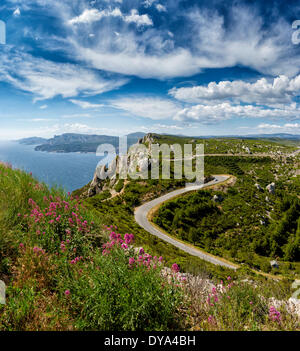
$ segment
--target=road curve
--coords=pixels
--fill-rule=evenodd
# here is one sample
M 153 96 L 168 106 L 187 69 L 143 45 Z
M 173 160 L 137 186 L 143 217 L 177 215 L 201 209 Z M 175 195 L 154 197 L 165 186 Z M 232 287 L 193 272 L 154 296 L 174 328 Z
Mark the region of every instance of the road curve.
M 156 236 L 166 242 L 167 242 L 191 255 L 196 256 L 200 258 L 213 264 L 218 265 L 224 266 L 228 268 L 236 270 L 236 266 L 232 264 L 226 262 L 218 258 L 193 247 L 183 243 L 165 234 L 161 231 L 152 225 L 148 219 L 148 215 L 151 210 L 162 203 L 175 197 L 182 194 L 192 191 L 203 189 L 211 185 L 214 185 L 222 182 L 228 179 L 229 176 L 216 175 L 214 180 L 199 186 L 192 186 L 177 190 L 171 192 L 165 195 L 146 203 L 139 207 L 135 209 L 135 219 L 138 224 L 144 229 L 151 234 Z

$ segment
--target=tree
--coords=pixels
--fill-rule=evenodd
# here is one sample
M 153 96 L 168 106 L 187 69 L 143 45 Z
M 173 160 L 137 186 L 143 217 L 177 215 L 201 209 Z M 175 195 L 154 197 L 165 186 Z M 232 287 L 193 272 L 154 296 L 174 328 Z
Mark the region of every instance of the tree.
M 195 244 L 198 240 L 198 234 L 197 229 L 193 227 L 194 228 L 190 228 L 188 238 L 188 240 L 194 244 L 195 246 Z

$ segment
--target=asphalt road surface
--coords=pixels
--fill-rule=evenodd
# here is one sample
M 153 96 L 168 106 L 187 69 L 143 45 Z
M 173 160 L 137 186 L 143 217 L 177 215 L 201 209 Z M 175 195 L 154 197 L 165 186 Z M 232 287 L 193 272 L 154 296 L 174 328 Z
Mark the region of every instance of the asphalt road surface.
M 192 191 L 203 189 L 211 185 L 217 184 L 222 182 L 228 179 L 228 176 L 218 175 L 214 175 L 215 179 L 209 182 L 202 185 L 192 186 L 177 190 L 171 192 L 165 195 L 146 203 L 139 207 L 135 209 L 135 219 L 137 223 L 149 233 L 156 236 L 166 242 L 167 242 L 191 255 L 196 256 L 204 260 L 217 265 L 224 266 L 231 269 L 236 269 L 236 266 L 204 252 L 185 244 L 167 235 L 155 227 L 149 222 L 148 217 L 149 212 L 154 208 L 159 205 L 166 201 L 171 199 L 179 195 Z

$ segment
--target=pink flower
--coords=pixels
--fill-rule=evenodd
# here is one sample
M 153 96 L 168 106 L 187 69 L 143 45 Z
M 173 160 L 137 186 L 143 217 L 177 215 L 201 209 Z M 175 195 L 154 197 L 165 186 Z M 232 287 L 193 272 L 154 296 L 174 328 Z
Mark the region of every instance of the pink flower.
M 65 290 L 65 295 L 68 296 L 70 295 L 70 290 Z
M 142 255 L 146 252 L 144 250 L 142 247 L 139 251 L 139 254 Z
M 281 322 L 281 315 L 279 311 L 278 312 L 274 306 L 270 306 L 269 311 L 269 317 L 272 321 L 276 322 L 275 321 L 279 323 Z
M 208 323 L 213 323 L 213 317 L 211 314 L 208 318 Z
M 178 273 L 180 270 L 179 266 L 175 263 L 172 265 L 172 270 L 176 273 Z
M 231 278 L 229 275 L 227 278 L 228 281 L 232 279 Z
M 129 260 L 129 264 L 130 266 L 134 264 L 135 263 L 135 259 L 132 257 L 130 257 Z
M 124 237 L 124 240 L 127 245 L 128 245 L 134 241 L 134 236 L 135 235 L 131 234 L 126 233 Z

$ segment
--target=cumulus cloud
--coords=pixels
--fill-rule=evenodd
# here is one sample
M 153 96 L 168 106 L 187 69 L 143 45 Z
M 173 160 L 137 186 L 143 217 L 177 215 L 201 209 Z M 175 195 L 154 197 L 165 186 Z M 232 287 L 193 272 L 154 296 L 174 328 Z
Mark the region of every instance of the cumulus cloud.
M 79 23 L 87 24 L 99 21 L 104 17 L 118 17 L 122 19 L 128 23 L 134 23 L 138 26 L 152 26 L 153 22 L 147 14 L 140 15 L 136 9 L 132 9 L 129 15 L 124 15 L 118 7 L 113 10 L 104 10 L 100 11 L 94 8 L 92 9 L 85 9 L 82 14 L 73 18 L 69 20 L 69 24 L 81 24 Z
M 300 109 L 295 102 L 282 108 L 264 108 L 260 106 L 248 105 L 234 105 L 227 102 L 217 104 L 207 105 L 200 104 L 185 108 L 180 111 L 175 115 L 174 119 L 180 121 L 184 121 L 197 122 L 205 124 L 212 124 L 227 120 L 234 118 L 254 118 L 277 119 L 281 118 L 291 120 L 299 119 Z
M 121 13 L 120 9 L 117 8 L 111 11 L 110 10 L 106 10 L 100 11 L 94 8 L 92 9 L 85 9 L 81 15 L 75 17 L 70 20 L 69 21 L 70 24 L 76 24 L 85 23 L 83 24 L 92 23 L 100 20 L 104 17 L 110 17 L 108 16 L 117 17 L 122 17 L 122 13 Z
M 125 79 L 104 79 L 98 74 L 91 70 L 85 69 L 73 64 L 57 63 L 40 58 L 33 57 L 29 54 L 22 52 L 5 50 L 0 57 L 0 81 L 8 82 L 17 88 L 26 92 L 29 92 L 35 95 L 35 101 L 40 100 L 50 99 L 58 95 L 60 95 L 66 98 L 79 96 L 79 94 L 92 95 L 100 94 L 104 92 L 118 88 L 129 81 Z
M 232 81 L 222 81 L 218 83 L 212 82 L 205 86 L 199 86 L 179 88 L 180 89 L 174 88 L 169 91 L 170 95 L 179 100 L 192 103 L 225 100 L 236 100 L 249 103 L 256 103 L 265 105 L 269 104 L 290 103 L 294 97 L 300 95 L 300 74 L 291 80 L 286 76 L 282 75 L 270 81 L 264 78 L 260 79 L 253 83 L 245 82 L 240 80 Z
M 136 26 L 141 26 L 145 25 L 148 26 L 152 26 L 153 24 L 152 20 L 151 20 L 147 14 L 139 15 L 138 11 L 136 9 L 132 9 L 130 15 L 125 16 L 123 17 L 125 21 L 126 22 L 131 23 L 135 23 L 138 25 Z
M 172 119 L 180 109 L 180 107 L 172 101 L 167 99 L 163 99 L 158 97 L 148 97 L 143 96 L 139 97 L 122 98 L 110 101 L 110 105 L 115 108 L 123 110 L 128 112 L 136 116 L 153 119 L 153 120 L 168 119 Z

